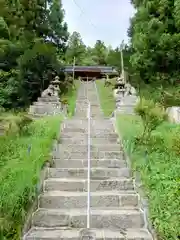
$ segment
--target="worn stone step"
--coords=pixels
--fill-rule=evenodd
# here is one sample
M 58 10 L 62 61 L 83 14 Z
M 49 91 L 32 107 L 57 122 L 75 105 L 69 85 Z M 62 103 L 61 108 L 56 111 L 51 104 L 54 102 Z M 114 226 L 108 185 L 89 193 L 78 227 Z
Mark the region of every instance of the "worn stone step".
M 61 130 L 61 137 L 66 137 L 64 138 L 71 137 L 75 137 L 75 133 L 78 137 L 83 137 L 84 133 L 86 136 L 88 133 L 88 126 L 84 127 L 79 127 L 79 128 L 77 127 L 73 129 L 63 128 L 65 129 Z M 117 134 L 115 135 L 114 129 L 108 128 L 109 127 L 104 127 L 104 129 L 102 129 L 94 127 L 90 127 L 90 134 L 91 136 L 96 135 L 94 136 L 98 135 L 102 135 L 102 137 L 111 137 L 111 134 L 114 134 L 114 137 L 117 137 Z M 107 136 L 108 135 L 110 136 Z
M 140 228 L 144 227 L 143 212 L 134 208 L 127 208 L 123 207 L 123 208 L 118 207 L 118 208 L 109 209 L 105 208 L 91 209 L 90 220 L 90 226 L 93 228 L 121 229 L 124 228 Z M 87 224 L 87 209 L 79 208 L 81 209 L 45 209 L 39 208 L 34 214 L 32 220 L 32 225 L 40 227 L 61 227 L 65 226 L 67 227 L 82 228 L 86 228 Z
M 73 119 L 66 119 L 64 123 L 65 127 L 68 127 L 66 128 L 70 127 L 70 128 L 78 126 L 83 126 L 85 125 L 86 127 L 88 120 L 89 119 L 82 119 L 84 120 L 78 119 L 80 120 L 76 119 L 72 118 Z M 98 119 L 93 119 L 91 120 L 91 124 L 92 126 L 96 126 L 100 127 L 102 124 L 103 122 L 103 125 L 112 126 L 113 126 L 113 124 L 109 118 L 107 119 L 105 119 L 104 117 L 99 119 L 97 118 Z
M 119 177 L 128 178 L 131 176 L 130 172 L 128 168 L 91 168 L 91 179 L 96 179 L 94 180 L 103 179 L 107 179 L 111 177 Z M 49 177 L 52 178 L 74 178 L 87 178 L 87 172 L 88 174 L 87 168 L 63 168 L 50 168 L 49 171 Z
M 55 208 L 59 209 L 64 208 L 87 208 L 87 192 L 80 192 L 76 191 L 72 192 L 68 191 L 48 191 L 40 195 L 39 200 L 39 207 L 42 208 L 54 209 Z M 108 191 L 100 191 L 96 192 L 91 192 L 90 199 L 90 206 L 93 207 L 115 207 L 130 206 L 134 206 L 134 207 L 138 206 L 138 195 L 135 193 L 122 192 L 112 191 L 114 192 Z
M 84 240 L 82 237 L 82 229 L 66 228 L 35 228 L 35 227 L 31 229 L 23 240 L 59 240 L 61 239 L 66 240 L 70 239 L 71 240 L 80 240 L 80 239 Z M 103 229 L 89 229 L 93 236 L 94 235 L 96 240 L 110 240 L 114 239 L 119 240 L 152 240 L 152 237 L 149 232 L 145 229 L 121 229 L 117 230 Z
M 94 127 L 90 128 L 90 134 L 91 136 L 96 135 L 94 136 L 103 135 L 101 136 L 105 138 L 107 137 L 111 137 L 111 134 L 114 134 L 114 137 L 117 137 L 117 133 L 116 136 L 114 130 L 115 129 L 109 128 L 105 126 L 105 127 L 101 129 L 99 128 Z M 74 132 L 67 131 L 69 130 L 65 128 L 61 131 L 61 136 L 62 138 L 73 137 L 74 136 Z M 76 137 L 84 137 L 84 134 L 86 133 L 87 136 L 87 132 L 86 132 L 79 131 L 81 132 L 76 132 Z M 88 130 L 88 126 L 87 125 L 86 130 Z
M 69 178 L 48 178 L 44 183 L 44 189 L 47 191 L 73 191 L 87 191 L 87 179 Z M 134 191 L 134 188 L 132 179 L 124 178 L 112 178 L 114 179 L 100 180 L 91 180 L 90 183 L 91 192 L 100 191 L 120 191 L 125 190 L 130 191 Z
M 57 144 L 55 151 L 58 151 L 60 153 L 64 151 L 74 152 L 83 151 L 88 151 L 88 145 L 86 144 L 76 145 L 78 144 Z M 103 144 L 91 144 L 90 146 L 90 150 L 93 151 L 119 151 L 121 150 L 122 152 L 122 146 L 119 146 L 121 145 L 114 143 L 115 144 L 108 143 L 110 144 L 106 144 L 102 143 Z
M 123 151 L 91 151 L 90 155 L 91 157 L 91 159 L 117 159 L 121 160 L 125 159 L 125 156 Z M 54 151 L 53 154 L 53 158 L 56 159 L 87 159 L 88 155 L 87 151 L 78 152 L 74 151 L 68 152 L 70 151 L 57 152 L 59 151 Z
M 107 160 L 91 159 L 91 163 L 90 161 L 91 167 L 99 167 L 116 168 L 122 168 L 127 167 L 127 164 L 125 160 L 116 160 L 118 159 Z M 87 167 L 88 163 L 87 159 L 80 159 L 65 160 L 67 159 L 62 160 L 54 159 L 54 167 L 61 168 L 69 168 L 67 167 L 76 168 L 82 168 Z
M 67 135 L 71 137 L 75 134 L 73 133 L 82 134 L 88 134 L 88 126 L 77 126 L 75 127 L 69 128 L 65 127 L 61 130 L 61 134 L 66 136 Z M 103 134 L 101 133 L 107 134 L 102 127 L 102 129 L 100 128 L 98 128 L 94 126 L 90 126 L 91 135 L 94 135 L 96 133 L 101 134 L 99 133 Z M 110 132 L 114 133 L 114 130 L 110 128 L 108 126 L 104 128 L 108 128 L 109 129 L 108 132 L 112 133 Z M 114 136 L 117 137 L 117 135 Z
M 82 144 L 87 144 L 88 142 L 88 137 L 87 135 L 81 136 L 79 138 L 78 134 L 77 137 L 71 137 L 65 138 L 61 136 L 60 140 L 59 142 L 63 144 L 77 144 L 75 145 Z M 95 135 L 91 135 L 90 137 L 92 138 L 90 140 L 92 144 L 110 144 L 117 143 L 117 137 L 113 138 L 106 136 L 108 137 L 103 138 L 103 134 L 99 135 L 98 134 L 96 138 Z

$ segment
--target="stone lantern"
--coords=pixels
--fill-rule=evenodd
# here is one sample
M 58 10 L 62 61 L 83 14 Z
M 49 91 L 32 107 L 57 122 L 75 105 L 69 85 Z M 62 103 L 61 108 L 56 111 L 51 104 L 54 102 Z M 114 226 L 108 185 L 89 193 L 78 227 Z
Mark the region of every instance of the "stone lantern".
M 59 100 L 59 95 L 60 87 L 59 89 L 60 83 L 58 75 L 57 77 L 56 75 L 55 80 L 54 80 L 50 83 L 53 85 L 54 89 L 54 96 L 58 98 Z

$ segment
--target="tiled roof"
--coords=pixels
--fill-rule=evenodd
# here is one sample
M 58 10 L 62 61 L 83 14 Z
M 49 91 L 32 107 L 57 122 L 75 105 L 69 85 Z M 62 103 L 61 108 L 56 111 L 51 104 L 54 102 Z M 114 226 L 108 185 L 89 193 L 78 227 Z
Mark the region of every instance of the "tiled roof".
M 80 72 L 84 71 L 95 72 L 110 73 L 114 72 L 114 71 L 113 67 L 105 66 L 75 66 L 74 69 L 76 71 L 80 71 Z M 72 72 L 73 70 L 73 66 L 65 66 L 65 67 L 64 71 L 67 72 Z

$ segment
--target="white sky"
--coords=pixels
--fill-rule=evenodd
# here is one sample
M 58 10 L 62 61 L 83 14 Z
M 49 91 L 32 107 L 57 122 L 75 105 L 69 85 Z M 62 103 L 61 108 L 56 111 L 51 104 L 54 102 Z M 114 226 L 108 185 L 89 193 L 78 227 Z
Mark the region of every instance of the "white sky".
M 65 20 L 68 24 L 70 34 L 71 32 L 76 31 L 80 33 L 85 44 L 92 46 L 97 41 L 95 40 L 100 40 L 104 41 L 106 45 L 111 45 L 116 48 L 121 42 L 123 40 L 128 41 L 127 32 L 129 25 L 129 18 L 133 15 L 135 11 L 130 3 L 130 0 L 62 0 L 63 7 L 66 13 Z M 77 4 L 76 6 L 75 1 Z

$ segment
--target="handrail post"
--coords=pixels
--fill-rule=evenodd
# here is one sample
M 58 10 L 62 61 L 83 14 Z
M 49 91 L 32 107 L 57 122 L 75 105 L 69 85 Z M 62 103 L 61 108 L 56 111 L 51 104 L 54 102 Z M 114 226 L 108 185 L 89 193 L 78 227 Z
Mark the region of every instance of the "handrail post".
M 89 230 L 90 226 L 90 179 L 91 175 L 90 177 L 91 169 L 90 159 L 91 155 L 90 157 L 91 145 L 90 134 L 90 130 L 91 114 L 91 105 L 89 101 L 88 102 L 88 111 L 87 115 L 88 119 L 88 160 L 87 158 L 88 162 L 87 181 L 87 227 Z

